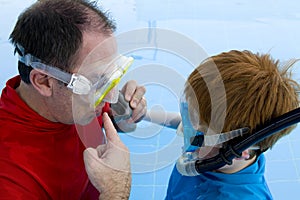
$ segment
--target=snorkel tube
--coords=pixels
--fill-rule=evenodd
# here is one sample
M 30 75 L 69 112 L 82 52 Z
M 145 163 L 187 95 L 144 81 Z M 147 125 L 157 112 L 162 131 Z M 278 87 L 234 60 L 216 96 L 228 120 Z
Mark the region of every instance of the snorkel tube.
M 234 139 L 227 145 L 219 150 L 219 154 L 213 157 L 203 160 L 194 159 L 196 160 L 187 161 L 183 156 L 179 158 L 176 164 L 177 169 L 182 175 L 187 176 L 194 176 L 199 175 L 204 172 L 218 169 L 222 167 L 227 164 L 230 165 L 235 157 L 240 157 L 243 151 L 266 138 L 284 129 L 296 124 L 300 122 L 300 108 L 297 108 L 276 118 L 265 124 L 256 128 L 252 134 L 248 133 L 238 137 Z

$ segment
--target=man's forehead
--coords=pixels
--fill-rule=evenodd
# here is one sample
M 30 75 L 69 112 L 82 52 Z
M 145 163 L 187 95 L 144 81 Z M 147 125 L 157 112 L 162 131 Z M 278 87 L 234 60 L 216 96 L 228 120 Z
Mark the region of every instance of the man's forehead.
M 110 35 L 98 33 L 84 33 L 83 36 L 83 42 L 82 47 L 80 52 L 80 56 L 82 61 L 81 63 L 85 65 L 107 59 L 113 55 L 116 54 L 117 50 L 117 46 L 115 37 L 111 34 Z
M 93 33 L 91 34 L 84 34 L 84 39 L 81 51 L 79 56 L 80 56 L 81 63 L 80 68 L 78 71 L 84 72 L 92 70 L 93 70 L 94 67 L 100 68 L 98 67 L 105 68 L 117 57 L 117 46 L 115 38 L 113 35 L 105 35 L 98 33 L 97 34 Z M 106 69 L 101 69 L 104 70 Z

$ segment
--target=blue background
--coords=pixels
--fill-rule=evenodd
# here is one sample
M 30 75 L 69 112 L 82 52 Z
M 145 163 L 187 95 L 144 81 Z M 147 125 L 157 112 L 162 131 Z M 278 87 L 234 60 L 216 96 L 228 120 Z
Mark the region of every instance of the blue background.
M 116 35 L 121 35 L 129 31 L 143 28 L 147 32 L 146 40 L 138 46 L 147 46 L 147 43 L 155 43 L 157 39 L 155 33 L 162 28 L 173 31 L 175 36 L 180 34 L 203 48 L 207 55 L 212 55 L 233 49 L 242 50 L 246 49 L 254 52 L 269 53 L 276 59 L 286 61 L 291 58 L 300 58 L 300 3 L 295 0 L 269 0 L 263 1 L 255 0 L 249 1 L 235 0 L 221 1 L 223 0 L 204 1 L 192 0 L 188 1 L 170 0 L 105 0 L 98 3 L 105 9 L 109 11 L 117 24 L 117 30 Z M 172 129 L 161 127 L 144 121 L 139 124 L 137 132 L 121 136 L 123 140 L 130 150 L 132 154 L 133 179 L 131 199 L 163 199 L 165 195 L 169 177 L 182 144 Z M 136 60 L 125 80 L 133 77 L 146 86 L 149 109 L 158 109 L 170 111 L 178 111 L 178 102 L 179 98 L 178 91 L 182 88 L 184 81 L 194 66 L 181 56 L 168 51 L 159 49 L 153 48 L 136 50 L 130 54 L 135 56 Z M 300 142 L 299 128 L 296 128 L 292 133 L 279 141 L 274 148 L 266 153 L 267 160 L 266 171 L 266 176 L 269 187 L 275 199 L 297 199 L 300 194 L 300 151 L 297 147 Z M 0 56 L 1 60 L 0 87 L 4 87 L 6 80 L 17 73 L 16 59 L 13 55 L 13 50 L 8 41 L 8 37 L 20 12 L 35 1 L 29 0 L 18 1 L 14 0 L 0 0 Z M 300 64 L 296 64 L 295 69 L 295 79 L 299 81 Z M 148 74 L 142 72 L 138 69 L 150 70 Z M 144 81 L 150 77 L 155 81 Z M 174 43 L 181 44 L 176 39 Z M 204 57 L 199 56 L 199 62 Z M 162 79 L 167 81 L 162 83 Z

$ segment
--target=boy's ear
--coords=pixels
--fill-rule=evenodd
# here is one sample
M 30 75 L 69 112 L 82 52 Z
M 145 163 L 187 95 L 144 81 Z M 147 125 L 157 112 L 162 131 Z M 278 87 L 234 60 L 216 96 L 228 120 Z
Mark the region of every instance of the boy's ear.
M 234 159 L 238 160 L 246 160 L 250 158 L 250 154 L 248 149 L 247 149 L 243 151 L 241 157 L 237 158 Z
M 42 95 L 48 97 L 52 95 L 52 83 L 49 78 L 50 78 L 49 76 L 43 73 L 38 71 L 38 70 L 33 69 L 30 73 L 30 79 L 31 83 L 36 90 Z

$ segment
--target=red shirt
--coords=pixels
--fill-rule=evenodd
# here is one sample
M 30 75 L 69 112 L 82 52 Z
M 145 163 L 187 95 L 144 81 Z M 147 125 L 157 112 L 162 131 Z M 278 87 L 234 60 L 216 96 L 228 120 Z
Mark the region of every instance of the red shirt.
M 44 118 L 30 108 L 18 95 L 15 90 L 20 84 L 20 77 L 18 76 L 9 80 L 2 92 L 0 103 L 0 199 L 27 199 L 61 199 L 65 200 L 88 199 L 99 199 L 99 193 L 91 184 L 88 179 L 83 162 L 83 152 L 85 148 L 77 133 L 75 125 L 68 125 L 52 122 Z M 91 128 L 85 127 L 76 127 L 81 129 L 81 134 L 85 129 L 88 133 Z M 106 104 L 103 110 L 107 112 L 110 104 Z M 102 124 L 101 116 L 98 123 Z

